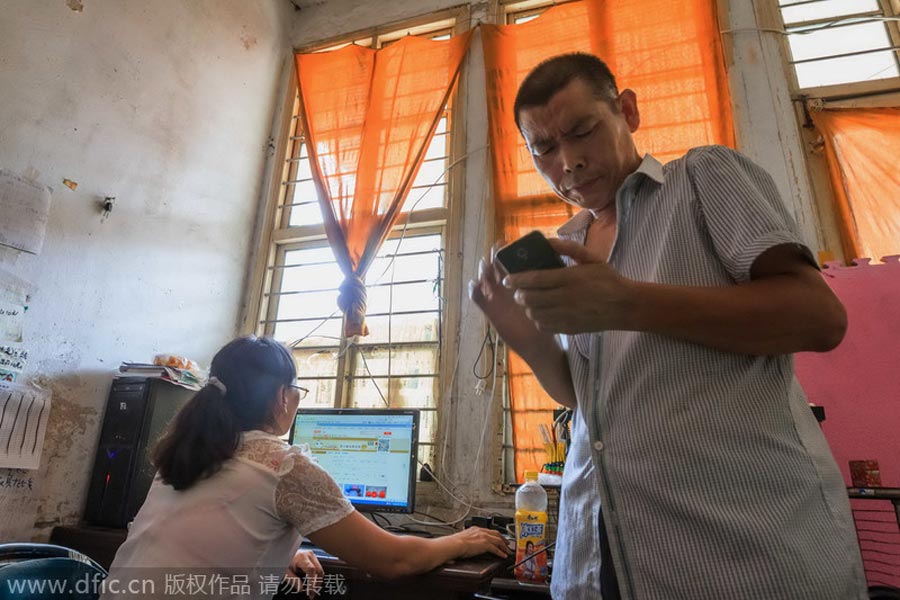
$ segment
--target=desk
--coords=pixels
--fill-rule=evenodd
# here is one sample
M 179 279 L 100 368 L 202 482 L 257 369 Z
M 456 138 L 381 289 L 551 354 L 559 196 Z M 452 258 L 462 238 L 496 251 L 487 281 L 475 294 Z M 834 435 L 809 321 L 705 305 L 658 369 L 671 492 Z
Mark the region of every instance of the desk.
M 367 573 L 349 565 L 340 559 L 317 551 L 317 556 L 327 574 L 341 575 L 346 583 L 348 589 L 346 594 L 333 597 L 342 600 L 382 600 L 388 598 L 393 600 L 470 600 L 475 593 L 489 593 L 493 578 L 504 574 L 505 568 L 512 564 L 511 559 L 501 559 L 497 557 L 483 556 L 454 561 L 427 573 L 391 581 L 379 580 Z M 279 594 L 275 599 L 296 600 L 306 597 L 300 593 Z M 313 549 L 305 546 L 300 549 Z
M 379 580 L 335 557 L 319 555 L 319 559 L 327 574 L 341 574 L 348 585 L 348 593 L 334 597 L 343 600 L 391 599 L 396 600 L 414 599 L 443 600 L 469 600 L 474 593 L 489 591 L 493 577 L 507 575 L 505 568 L 510 565 L 512 560 L 486 556 L 461 560 L 448 564 L 428 573 L 389 582 Z M 49 541 L 83 552 L 108 569 L 119 546 L 126 538 L 127 530 L 92 527 L 73 527 L 59 526 L 54 528 Z M 281 594 L 275 597 L 296 600 L 307 597 L 302 594 Z

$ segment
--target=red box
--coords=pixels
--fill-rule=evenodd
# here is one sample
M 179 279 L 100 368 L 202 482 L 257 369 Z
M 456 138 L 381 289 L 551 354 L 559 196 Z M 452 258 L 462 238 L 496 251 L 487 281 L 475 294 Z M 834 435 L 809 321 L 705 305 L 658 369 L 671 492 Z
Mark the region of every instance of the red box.
M 871 488 L 872 487 L 881 487 L 881 481 L 879 464 L 877 460 L 854 460 L 849 462 L 852 483 L 853 487 Z

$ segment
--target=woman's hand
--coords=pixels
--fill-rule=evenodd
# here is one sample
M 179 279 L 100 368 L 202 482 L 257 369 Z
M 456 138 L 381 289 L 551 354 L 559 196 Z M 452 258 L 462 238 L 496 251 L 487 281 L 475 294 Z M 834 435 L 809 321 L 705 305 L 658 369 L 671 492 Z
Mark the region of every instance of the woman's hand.
M 299 549 L 293 558 L 289 566 L 289 576 L 300 578 L 304 583 L 303 589 L 306 589 L 308 598 L 314 598 L 318 595 L 317 591 L 320 590 L 324 580 L 324 570 L 313 552 Z
M 458 556 L 462 558 L 475 556 L 480 554 L 491 553 L 503 558 L 509 557 L 510 552 L 506 538 L 497 531 L 476 527 L 471 527 L 463 531 L 450 536 L 461 544 L 461 549 Z

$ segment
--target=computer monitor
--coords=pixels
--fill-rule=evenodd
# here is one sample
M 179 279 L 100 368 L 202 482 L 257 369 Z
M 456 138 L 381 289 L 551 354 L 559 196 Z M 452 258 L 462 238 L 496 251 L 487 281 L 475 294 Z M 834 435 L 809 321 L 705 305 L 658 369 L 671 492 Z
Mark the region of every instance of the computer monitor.
M 292 445 L 307 444 L 318 463 L 337 482 L 346 498 L 361 512 L 413 513 L 414 509 L 419 411 L 414 409 L 299 409 L 296 415 L 290 436 Z

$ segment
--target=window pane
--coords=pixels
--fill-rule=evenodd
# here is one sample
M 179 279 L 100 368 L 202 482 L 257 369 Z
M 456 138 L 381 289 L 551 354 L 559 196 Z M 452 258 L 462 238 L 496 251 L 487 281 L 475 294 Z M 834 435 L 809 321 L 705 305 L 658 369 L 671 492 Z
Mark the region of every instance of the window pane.
M 872 49 L 889 47 L 891 42 L 884 24 L 880 22 L 873 22 L 856 25 L 839 27 L 806 33 L 796 33 L 789 36 L 792 57 L 794 61 Z M 859 55 L 859 59 L 866 55 Z
M 294 227 L 306 225 L 312 225 L 321 224 L 323 221 L 321 209 L 317 202 L 309 203 L 291 207 L 289 226 Z
M 434 406 L 437 378 L 370 378 L 366 376 L 361 378 L 351 380 L 351 398 L 352 406 L 363 408 L 384 408 L 388 407 L 385 400 L 390 399 L 389 408 L 425 408 Z M 379 394 L 379 388 L 385 399 Z
M 314 183 L 310 180 L 306 180 L 298 183 L 289 184 L 288 192 L 287 196 L 288 200 L 287 204 L 294 204 L 291 208 L 289 226 L 297 226 L 319 224 L 323 222 L 321 211 L 317 201 L 317 195 Z
M 402 240 L 398 237 L 389 239 L 384 242 L 378 253 L 379 257 L 387 256 L 398 251 L 402 253 L 417 252 L 441 249 L 441 235 L 410 235 L 409 232 Z
M 410 252 L 404 248 L 400 255 L 393 257 L 380 257 L 375 259 L 370 268 L 369 273 L 381 280 L 375 279 L 370 283 L 386 283 L 390 281 L 393 272 L 393 280 L 399 281 L 439 277 L 440 259 L 438 253 L 403 255 L 403 251 Z
M 435 459 L 435 447 L 432 445 L 423 445 L 421 441 L 418 447 L 418 462 L 422 464 L 428 464 L 433 472 L 436 470 Z M 420 434 L 420 440 L 431 439 L 424 436 L 424 434 Z M 419 472 L 417 468 L 417 476 Z
M 438 341 L 439 324 L 438 320 L 439 312 L 410 315 L 394 315 L 390 321 L 390 337 L 392 342 L 399 342 Z M 388 316 L 366 318 L 371 335 L 365 338 L 365 343 L 388 343 Z
M 448 153 L 447 148 L 447 135 L 445 134 L 441 135 L 435 134 L 430 143 L 425 155 L 424 160 L 440 158 L 447 156 Z
M 292 264 L 328 262 L 334 260 L 334 256 L 330 247 L 326 245 L 318 246 L 305 248 L 298 250 L 291 250 L 284 253 L 284 264 Z
M 513 18 L 513 22 L 516 24 L 520 24 L 528 22 L 535 19 L 540 16 L 541 13 L 534 13 L 520 16 L 514 15 Z
M 368 312 L 374 314 L 391 312 L 391 306 L 395 312 L 423 310 L 438 310 L 440 303 L 436 281 L 428 281 L 421 283 L 374 287 L 368 289 Z
M 824 57 L 868 51 L 891 47 L 892 43 L 886 23 L 879 21 L 865 21 L 865 13 L 883 14 L 878 0 L 824 0 L 800 4 L 801 0 L 780 0 L 784 21 L 792 32 L 788 37 L 793 62 L 811 60 L 794 65 L 799 87 L 804 88 L 890 78 L 900 76 L 895 51 L 890 50 L 833 58 Z M 806 21 L 823 21 L 807 26 L 791 26 Z
M 431 187 L 411 189 L 404 205 L 404 211 L 417 211 L 432 208 L 440 208 L 446 206 L 446 184 L 439 184 Z
M 861 56 L 849 57 L 806 63 L 795 65 L 799 86 L 802 88 L 870 80 L 874 80 L 900 76 L 894 52 L 880 52 Z
M 273 336 L 276 340 L 288 344 L 294 343 L 301 339 L 306 338 L 298 345 L 303 346 L 321 346 L 333 343 L 342 335 L 342 324 L 343 320 L 339 312 L 336 317 L 326 321 L 320 320 L 279 323 L 275 324 Z M 315 330 L 311 336 L 309 334 Z
M 337 264 L 333 262 L 326 264 L 315 264 L 296 266 L 290 266 L 279 270 L 283 272 L 283 276 L 281 288 L 281 292 L 296 291 L 308 291 L 332 289 L 337 289 L 344 279 L 343 274 Z M 288 266 L 299 264 L 294 262 L 287 262 Z
M 429 441 L 436 440 L 437 436 L 437 412 L 422 410 L 420 413 L 420 432 L 419 441 Z M 434 462 L 430 462 L 432 469 L 436 468 Z M 420 451 L 423 449 L 420 445 Z
M 371 375 L 366 370 L 366 364 L 372 376 L 381 377 L 388 375 L 435 375 L 438 371 L 438 350 L 436 345 L 419 348 L 411 347 L 389 349 L 384 347 L 374 348 L 359 347 L 355 349 L 358 353 L 354 373 L 355 377 L 367 377 Z M 418 383 L 409 386 L 413 388 L 420 387 Z M 365 357 L 365 365 L 361 359 L 360 355 Z
M 447 167 L 447 163 L 446 159 L 441 159 L 424 162 L 421 167 L 413 184 L 413 187 L 429 186 L 435 184 L 443 182 L 447 179 L 445 171 Z M 411 192 L 410 196 L 414 201 L 415 197 Z
M 305 408 L 327 408 L 335 406 L 335 397 L 336 381 L 332 379 L 330 380 L 311 380 L 298 382 L 304 387 L 307 387 L 310 391 L 306 398 L 302 400 L 299 406 Z
M 297 367 L 297 374 L 299 379 L 315 377 L 336 377 L 337 361 L 338 348 L 324 350 L 294 350 L 293 353 Z
M 330 316 L 337 308 L 337 302 L 338 290 L 304 293 L 299 294 L 283 295 L 277 298 L 278 306 L 276 319 L 306 318 L 315 317 L 325 318 Z
M 309 162 L 308 157 L 305 156 L 298 161 L 298 166 L 296 175 L 296 179 L 312 179 L 312 174 L 311 167 Z
M 786 24 L 848 15 L 880 10 L 877 0 L 824 0 L 792 7 L 791 4 L 796 4 L 803 0 L 779 0 L 782 7 L 783 19 Z
M 387 378 L 379 378 L 373 379 L 366 377 L 364 378 L 351 380 L 350 392 L 352 406 L 362 408 L 385 408 L 389 407 L 386 400 L 389 392 Z

